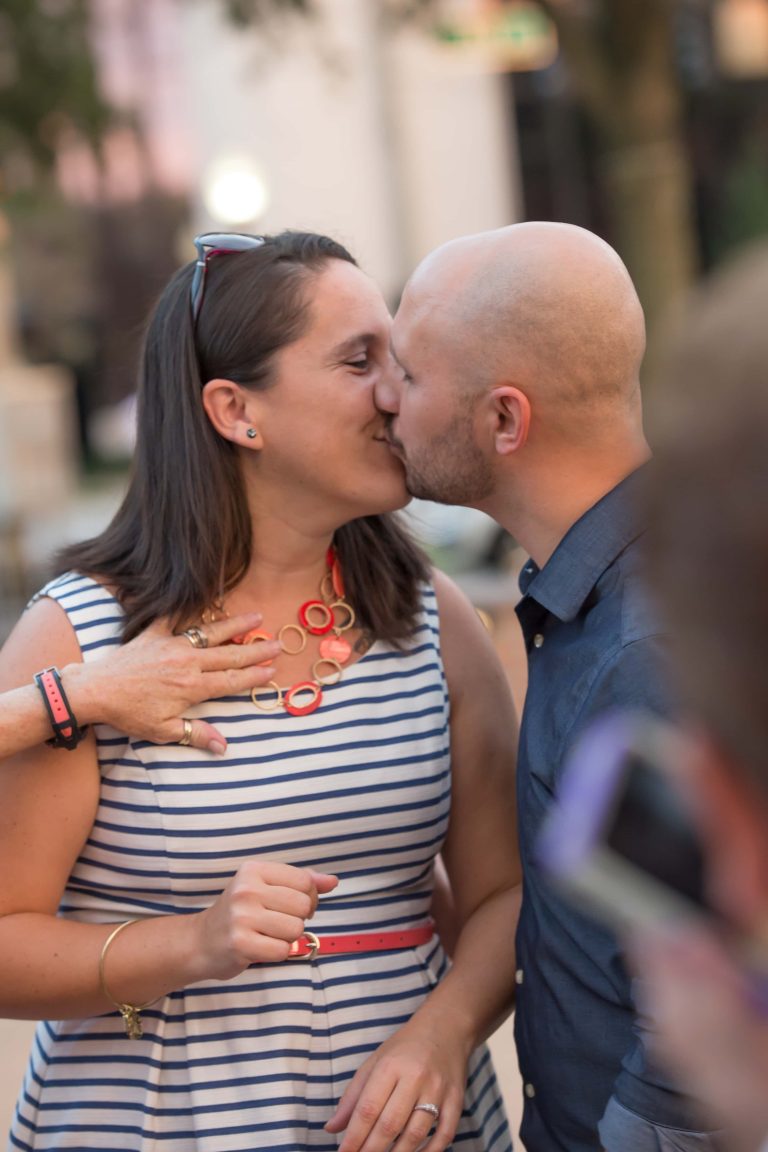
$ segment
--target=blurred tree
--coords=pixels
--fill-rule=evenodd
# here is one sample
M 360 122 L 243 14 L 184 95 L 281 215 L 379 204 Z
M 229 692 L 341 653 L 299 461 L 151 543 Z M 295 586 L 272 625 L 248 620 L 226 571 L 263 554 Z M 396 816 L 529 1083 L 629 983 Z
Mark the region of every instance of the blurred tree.
M 314 0 L 223 0 L 229 15 L 234 22 L 245 26 L 255 23 L 260 23 L 271 17 L 293 13 L 304 15 L 310 15 L 314 9 Z
M 117 402 L 134 388 L 134 371 L 141 324 L 154 297 L 177 263 L 175 239 L 189 212 L 186 199 L 173 197 L 156 186 L 140 114 L 130 106 L 111 107 L 100 89 L 91 23 L 99 0 L 0 0 L 0 196 L 9 226 L 6 253 L 13 280 L 13 318 L 23 355 L 31 362 L 56 362 L 69 368 L 74 375 L 82 453 L 85 464 L 101 464 L 90 448 L 88 428 L 94 410 Z M 124 8 L 123 30 L 133 50 L 137 75 L 146 62 L 144 23 L 152 0 L 135 0 Z M 132 163 L 135 189 L 132 195 L 115 194 L 116 183 L 105 146 L 117 134 Z M 57 179 L 57 160 L 75 144 L 75 165 L 86 186 L 86 195 L 67 198 Z
M 678 0 L 539 0 L 556 24 L 570 78 L 595 130 L 600 152 L 603 193 L 612 226 L 614 243 L 626 261 L 643 300 L 650 327 L 689 286 L 696 269 L 691 173 L 683 125 L 683 102 L 677 56 L 676 18 L 682 6 Z
M 0 190 L 7 196 L 30 187 L 54 166 L 57 148 L 65 137 L 74 134 L 87 141 L 97 150 L 99 141 L 110 123 L 111 113 L 98 88 L 89 37 L 88 0 L 0 0 Z

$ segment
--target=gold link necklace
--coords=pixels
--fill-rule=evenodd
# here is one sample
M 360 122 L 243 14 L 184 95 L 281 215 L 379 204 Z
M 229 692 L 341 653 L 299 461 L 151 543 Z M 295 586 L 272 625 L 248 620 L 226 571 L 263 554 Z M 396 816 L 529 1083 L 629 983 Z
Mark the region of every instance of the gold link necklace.
M 346 600 L 342 573 L 335 549 L 331 545 L 326 556 L 327 568 L 319 584 L 320 599 L 304 602 L 298 610 L 298 623 L 285 623 L 276 634 L 281 648 L 286 655 L 298 655 L 306 649 L 308 634 L 320 636 L 319 651 L 321 657 L 312 664 L 311 677 L 285 688 L 272 681 L 251 691 L 251 698 L 258 711 L 272 712 L 281 708 L 293 716 L 304 716 L 312 713 L 321 705 L 324 687 L 336 684 L 342 679 L 344 668 L 352 653 L 352 644 L 342 635 L 355 625 L 356 617 L 353 607 Z M 234 643 L 245 644 L 274 639 L 273 633 L 257 628 L 233 638 Z M 217 605 L 216 611 L 224 611 L 223 606 Z

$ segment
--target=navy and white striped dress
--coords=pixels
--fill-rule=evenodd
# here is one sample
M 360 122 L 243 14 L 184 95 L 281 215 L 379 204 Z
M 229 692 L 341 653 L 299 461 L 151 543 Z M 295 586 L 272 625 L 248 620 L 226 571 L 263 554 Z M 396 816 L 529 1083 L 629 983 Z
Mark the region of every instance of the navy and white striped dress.
M 212 702 L 192 711 L 218 725 L 229 741 L 222 759 L 192 749 L 134 741 L 106 726 L 96 726 L 102 787 L 94 826 L 69 879 L 60 914 L 92 923 L 197 911 L 213 902 L 242 861 L 259 856 L 338 874 L 340 886 L 322 900 L 311 927 L 318 935 L 415 927 L 428 918 L 434 858 L 446 833 L 450 800 L 449 705 L 441 660 L 435 594 L 427 587 L 414 642 L 405 655 L 380 642 L 346 671 L 341 683 L 325 689 L 322 708 L 306 717 L 256 711 L 248 694 Z M 253 966 L 231 981 L 190 985 L 161 999 L 142 1013 L 144 1039 L 128 1040 L 118 1012 L 83 1020 L 40 1023 L 9 1142 L 13 1149 L 154 1152 L 241 1152 L 338 1148 L 341 1139 L 323 1131 L 352 1075 L 366 1057 L 412 1014 L 446 968 L 445 956 L 437 939 L 414 949 Z M 44 589 L 69 615 L 86 661 L 118 643 L 121 612 L 116 600 L 94 580 L 70 573 Z M 453 1147 L 468 1152 L 505 1152 L 512 1144 L 488 1051 L 481 1047 L 472 1058 L 464 1111 Z

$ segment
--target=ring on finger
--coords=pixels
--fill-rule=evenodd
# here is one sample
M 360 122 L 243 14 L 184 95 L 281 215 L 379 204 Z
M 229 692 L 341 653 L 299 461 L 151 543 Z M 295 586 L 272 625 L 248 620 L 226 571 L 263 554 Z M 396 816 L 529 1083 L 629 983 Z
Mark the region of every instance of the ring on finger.
M 186 718 L 182 718 L 183 722 L 183 734 L 178 743 L 182 746 L 189 746 L 192 738 L 192 723 L 190 719 Z
M 191 627 L 180 634 L 186 637 L 192 646 L 196 648 L 203 649 L 208 647 L 208 639 L 203 630 L 197 627 Z
M 439 1122 L 440 1110 L 436 1104 L 428 1102 L 421 1102 L 414 1106 L 412 1112 L 421 1111 L 425 1111 L 432 1115 L 435 1123 Z

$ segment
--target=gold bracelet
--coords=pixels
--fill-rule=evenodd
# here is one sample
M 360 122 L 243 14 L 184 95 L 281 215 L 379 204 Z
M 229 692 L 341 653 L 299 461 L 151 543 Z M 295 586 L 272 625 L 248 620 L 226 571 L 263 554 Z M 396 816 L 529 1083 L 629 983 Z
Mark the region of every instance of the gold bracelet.
M 143 1035 L 140 1018 L 140 1012 L 156 1002 L 157 998 L 140 1005 L 132 1005 L 119 1001 L 111 992 L 106 982 L 105 973 L 105 962 L 108 949 L 119 933 L 132 924 L 138 922 L 136 918 L 117 924 L 104 943 L 100 954 L 98 970 L 101 989 L 108 1000 L 115 1005 L 123 1018 L 127 1036 L 131 1039 L 140 1039 Z

